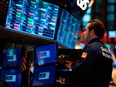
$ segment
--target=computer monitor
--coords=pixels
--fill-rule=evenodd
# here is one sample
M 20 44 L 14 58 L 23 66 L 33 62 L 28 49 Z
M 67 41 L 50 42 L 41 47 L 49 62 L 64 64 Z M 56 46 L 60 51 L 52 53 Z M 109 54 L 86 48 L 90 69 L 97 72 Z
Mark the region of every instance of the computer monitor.
M 10 48 L 8 49 L 3 51 L 3 67 L 7 67 L 5 68 L 10 67 L 19 67 L 21 63 L 21 48 Z
M 20 70 L 16 70 L 12 69 L 13 70 L 3 70 L 1 71 L 1 75 L 0 80 L 6 82 L 8 85 L 8 87 L 23 87 L 21 85 L 22 81 L 21 83 L 22 79 L 22 74 Z
M 41 37 L 50 39 L 54 39 L 54 37 L 56 30 L 57 21 L 58 17 L 59 7 L 58 5 L 43 1 L 44 0 L 10 0 L 8 11 L 6 22 L 5 28 L 8 29 L 20 32 L 21 33 L 28 34 Z
M 80 21 L 68 12 L 67 10 L 63 9 L 62 10 L 60 20 L 58 29 L 57 38 L 57 42 L 69 48 L 74 49 L 77 41 L 77 39 L 80 35 L 79 36 L 80 32 Z
M 116 38 L 116 31 L 108 31 L 108 37 L 111 38 Z
M 37 86 L 35 87 L 42 86 L 55 85 L 56 77 L 56 66 L 45 66 L 43 67 L 39 67 L 35 68 L 34 73 L 33 81 L 32 82 L 32 86 Z
M 55 43 L 50 43 L 52 44 L 48 44 L 35 47 L 35 65 L 37 66 L 49 64 L 58 62 L 56 61 L 57 55 L 57 44 Z

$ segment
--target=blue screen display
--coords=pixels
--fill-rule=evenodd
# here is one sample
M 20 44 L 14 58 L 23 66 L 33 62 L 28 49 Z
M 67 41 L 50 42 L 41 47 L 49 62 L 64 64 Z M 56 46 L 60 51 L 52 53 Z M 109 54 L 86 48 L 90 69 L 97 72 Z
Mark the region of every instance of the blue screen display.
M 8 86 L 9 87 L 22 87 L 21 84 L 22 78 L 22 74 L 20 70 L 2 70 L 1 75 L 1 79 L 0 77 L 1 81 L 3 81 L 7 82 Z
M 57 44 L 55 43 L 51 43 L 53 44 L 48 44 L 36 47 L 35 50 L 35 63 L 37 66 L 40 65 L 48 64 L 58 62 L 56 61 L 57 55 Z
M 80 27 L 80 23 L 78 19 L 77 19 L 73 16 L 67 11 L 64 9 L 63 8 L 61 15 L 61 17 L 58 31 L 57 38 L 57 42 L 58 42 L 68 47 L 73 49 L 73 47 L 74 49 L 77 41 L 78 35 L 79 37 Z
M 50 85 L 54 85 L 54 84 L 56 80 L 56 76 L 55 78 L 56 74 L 56 66 L 43 66 L 45 67 L 41 67 L 35 68 L 34 72 L 34 76 L 32 84 L 32 86 L 41 86 Z
M 21 63 L 21 48 L 12 48 L 10 49 L 4 50 L 3 53 L 3 67 L 19 67 Z
M 116 31 L 108 31 L 108 37 L 111 38 L 116 38 Z
M 46 2 L 42 0 L 10 0 L 8 11 L 7 17 L 6 24 L 5 28 L 8 29 L 9 29 L 21 32 L 28 34 L 34 35 L 46 38 L 53 39 L 54 39 L 54 37 L 56 29 L 57 17 L 58 19 L 59 6 L 56 5 L 51 3 Z

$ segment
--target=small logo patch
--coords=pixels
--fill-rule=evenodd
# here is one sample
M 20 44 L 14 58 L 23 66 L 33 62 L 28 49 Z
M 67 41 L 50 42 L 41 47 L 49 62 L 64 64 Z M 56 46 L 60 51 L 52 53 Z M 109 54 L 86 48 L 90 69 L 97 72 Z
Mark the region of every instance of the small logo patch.
M 84 58 L 86 58 L 88 53 L 87 52 L 83 52 L 81 57 Z

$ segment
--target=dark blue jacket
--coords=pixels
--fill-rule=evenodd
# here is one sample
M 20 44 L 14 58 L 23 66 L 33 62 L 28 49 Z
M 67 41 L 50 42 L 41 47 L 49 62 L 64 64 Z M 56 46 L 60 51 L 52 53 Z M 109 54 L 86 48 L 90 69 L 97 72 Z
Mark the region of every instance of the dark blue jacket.
M 112 60 L 110 52 L 106 47 L 102 41 L 97 38 L 93 39 L 87 44 L 83 50 L 82 55 L 80 60 L 77 64 L 73 66 L 72 70 L 71 81 L 71 87 L 109 87 L 109 83 L 111 79 L 112 69 Z

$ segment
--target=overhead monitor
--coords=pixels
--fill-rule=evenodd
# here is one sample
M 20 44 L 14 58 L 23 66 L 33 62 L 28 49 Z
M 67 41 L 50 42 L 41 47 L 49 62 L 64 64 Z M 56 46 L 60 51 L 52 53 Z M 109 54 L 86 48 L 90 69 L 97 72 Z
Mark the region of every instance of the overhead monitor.
M 56 30 L 57 19 L 58 19 L 59 6 L 48 2 L 46 2 L 42 0 L 10 0 L 7 16 L 5 28 L 8 29 L 16 31 L 27 34 L 29 34 L 41 37 L 50 39 L 54 39 L 54 37 Z
M 62 8 L 62 13 L 61 14 L 59 26 L 58 31 L 57 38 L 57 42 L 62 44 L 68 47 L 69 48 L 74 49 L 77 41 L 78 36 L 79 38 L 80 26 L 80 21 L 69 13 L 67 10 L 63 9 Z

